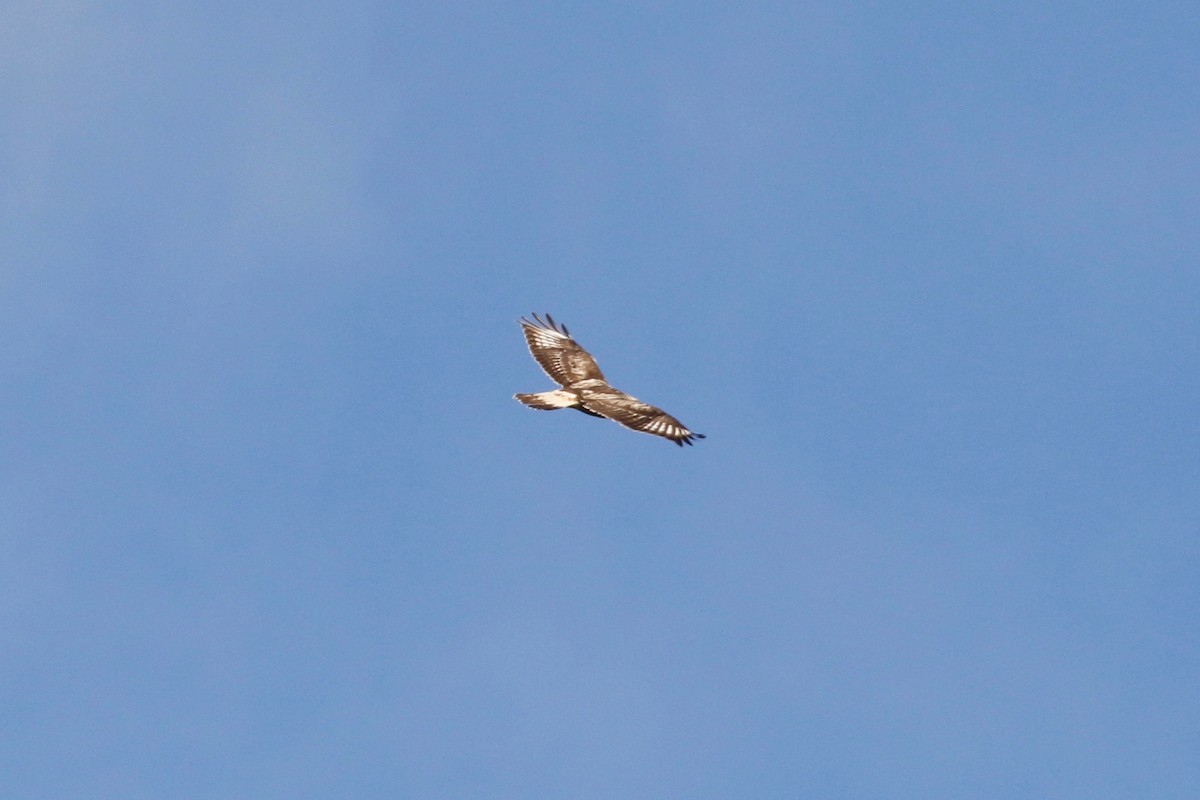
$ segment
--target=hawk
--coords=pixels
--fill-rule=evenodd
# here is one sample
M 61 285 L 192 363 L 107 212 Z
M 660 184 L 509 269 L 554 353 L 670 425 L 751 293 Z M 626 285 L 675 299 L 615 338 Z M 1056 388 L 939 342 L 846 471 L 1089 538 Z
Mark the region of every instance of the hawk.
M 588 415 L 610 419 L 628 428 L 671 440 L 681 447 L 705 436 L 689 430 L 679 421 L 658 408 L 640 401 L 608 384 L 594 358 L 573 339 L 566 326 L 556 323 L 548 312 L 544 320 L 535 312 L 533 322 L 523 317 L 520 321 L 531 354 L 546 373 L 563 388 L 539 393 L 514 395 L 517 400 L 533 409 L 546 410 L 574 408 Z

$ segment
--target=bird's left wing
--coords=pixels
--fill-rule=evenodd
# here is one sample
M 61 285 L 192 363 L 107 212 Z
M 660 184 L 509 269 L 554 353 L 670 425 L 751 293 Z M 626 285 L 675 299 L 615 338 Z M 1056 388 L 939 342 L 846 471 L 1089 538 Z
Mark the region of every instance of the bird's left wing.
M 680 446 L 693 444 L 693 440 L 707 438 L 702 434 L 693 432 L 675 418 L 658 408 L 610 387 L 601 390 L 584 392 L 583 409 L 612 420 L 631 429 L 668 439 Z

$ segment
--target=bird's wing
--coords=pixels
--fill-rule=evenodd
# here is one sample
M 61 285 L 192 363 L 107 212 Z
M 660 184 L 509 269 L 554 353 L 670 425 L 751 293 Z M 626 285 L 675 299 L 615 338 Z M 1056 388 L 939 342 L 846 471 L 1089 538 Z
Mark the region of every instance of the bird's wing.
M 583 380 L 605 380 L 593 357 L 574 340 L 565 326 L 555 322 L 549 314 L 545 314 L 545 320 L 535 313 L 533 322 L 524 318 L 520 320 L 530 352 L 546 373 L 555 381 L 565 387 Z
M 693 444 L 693 440 L 705 438 L 703 434 L 695 433 L 661 409 L 643 402 L 614 388 L 606 386 L 600 389 L 581 392 L 583 409 L 615 421 L 626 427 L 673 441 L 680 446 Z

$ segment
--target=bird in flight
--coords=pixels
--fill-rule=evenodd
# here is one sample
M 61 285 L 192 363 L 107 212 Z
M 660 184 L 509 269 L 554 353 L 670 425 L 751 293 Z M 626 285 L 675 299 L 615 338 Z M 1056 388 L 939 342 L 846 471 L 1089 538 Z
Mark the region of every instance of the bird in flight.
M 546 373 L 563 388 L 538 393 L 514 395 L 517 400 L 533 409 L 546 410 L 574 408 L 592 416 L 607 418 L 634 430 L 666 438 L 681 447 L 705 436 L 689 430 L 679 421 L 658 408 L 640 401 L 608 384 L 594 358 L 573 339 L 566 326 L 558 323 L 547 313 L 544 320 L 535 312 L 532 321 L 522 317 L 520 321 L 531 354 Z

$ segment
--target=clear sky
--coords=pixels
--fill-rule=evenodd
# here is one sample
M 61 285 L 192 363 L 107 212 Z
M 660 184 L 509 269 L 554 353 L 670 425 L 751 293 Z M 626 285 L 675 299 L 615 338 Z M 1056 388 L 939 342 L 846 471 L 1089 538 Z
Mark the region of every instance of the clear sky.
M 1057 798 L 1200 798 L 1200 15 L 1186 2 L 132 3 L 13 0 L 0 11 L 0 787 L 4 798 Z M 531 412 L 511 394 L 552 388 L 526 351 L 516 319 L 546 310 L 567 324 L 617 386 L 665 408 L 708 438 L 687 449 L 570 411 Z

